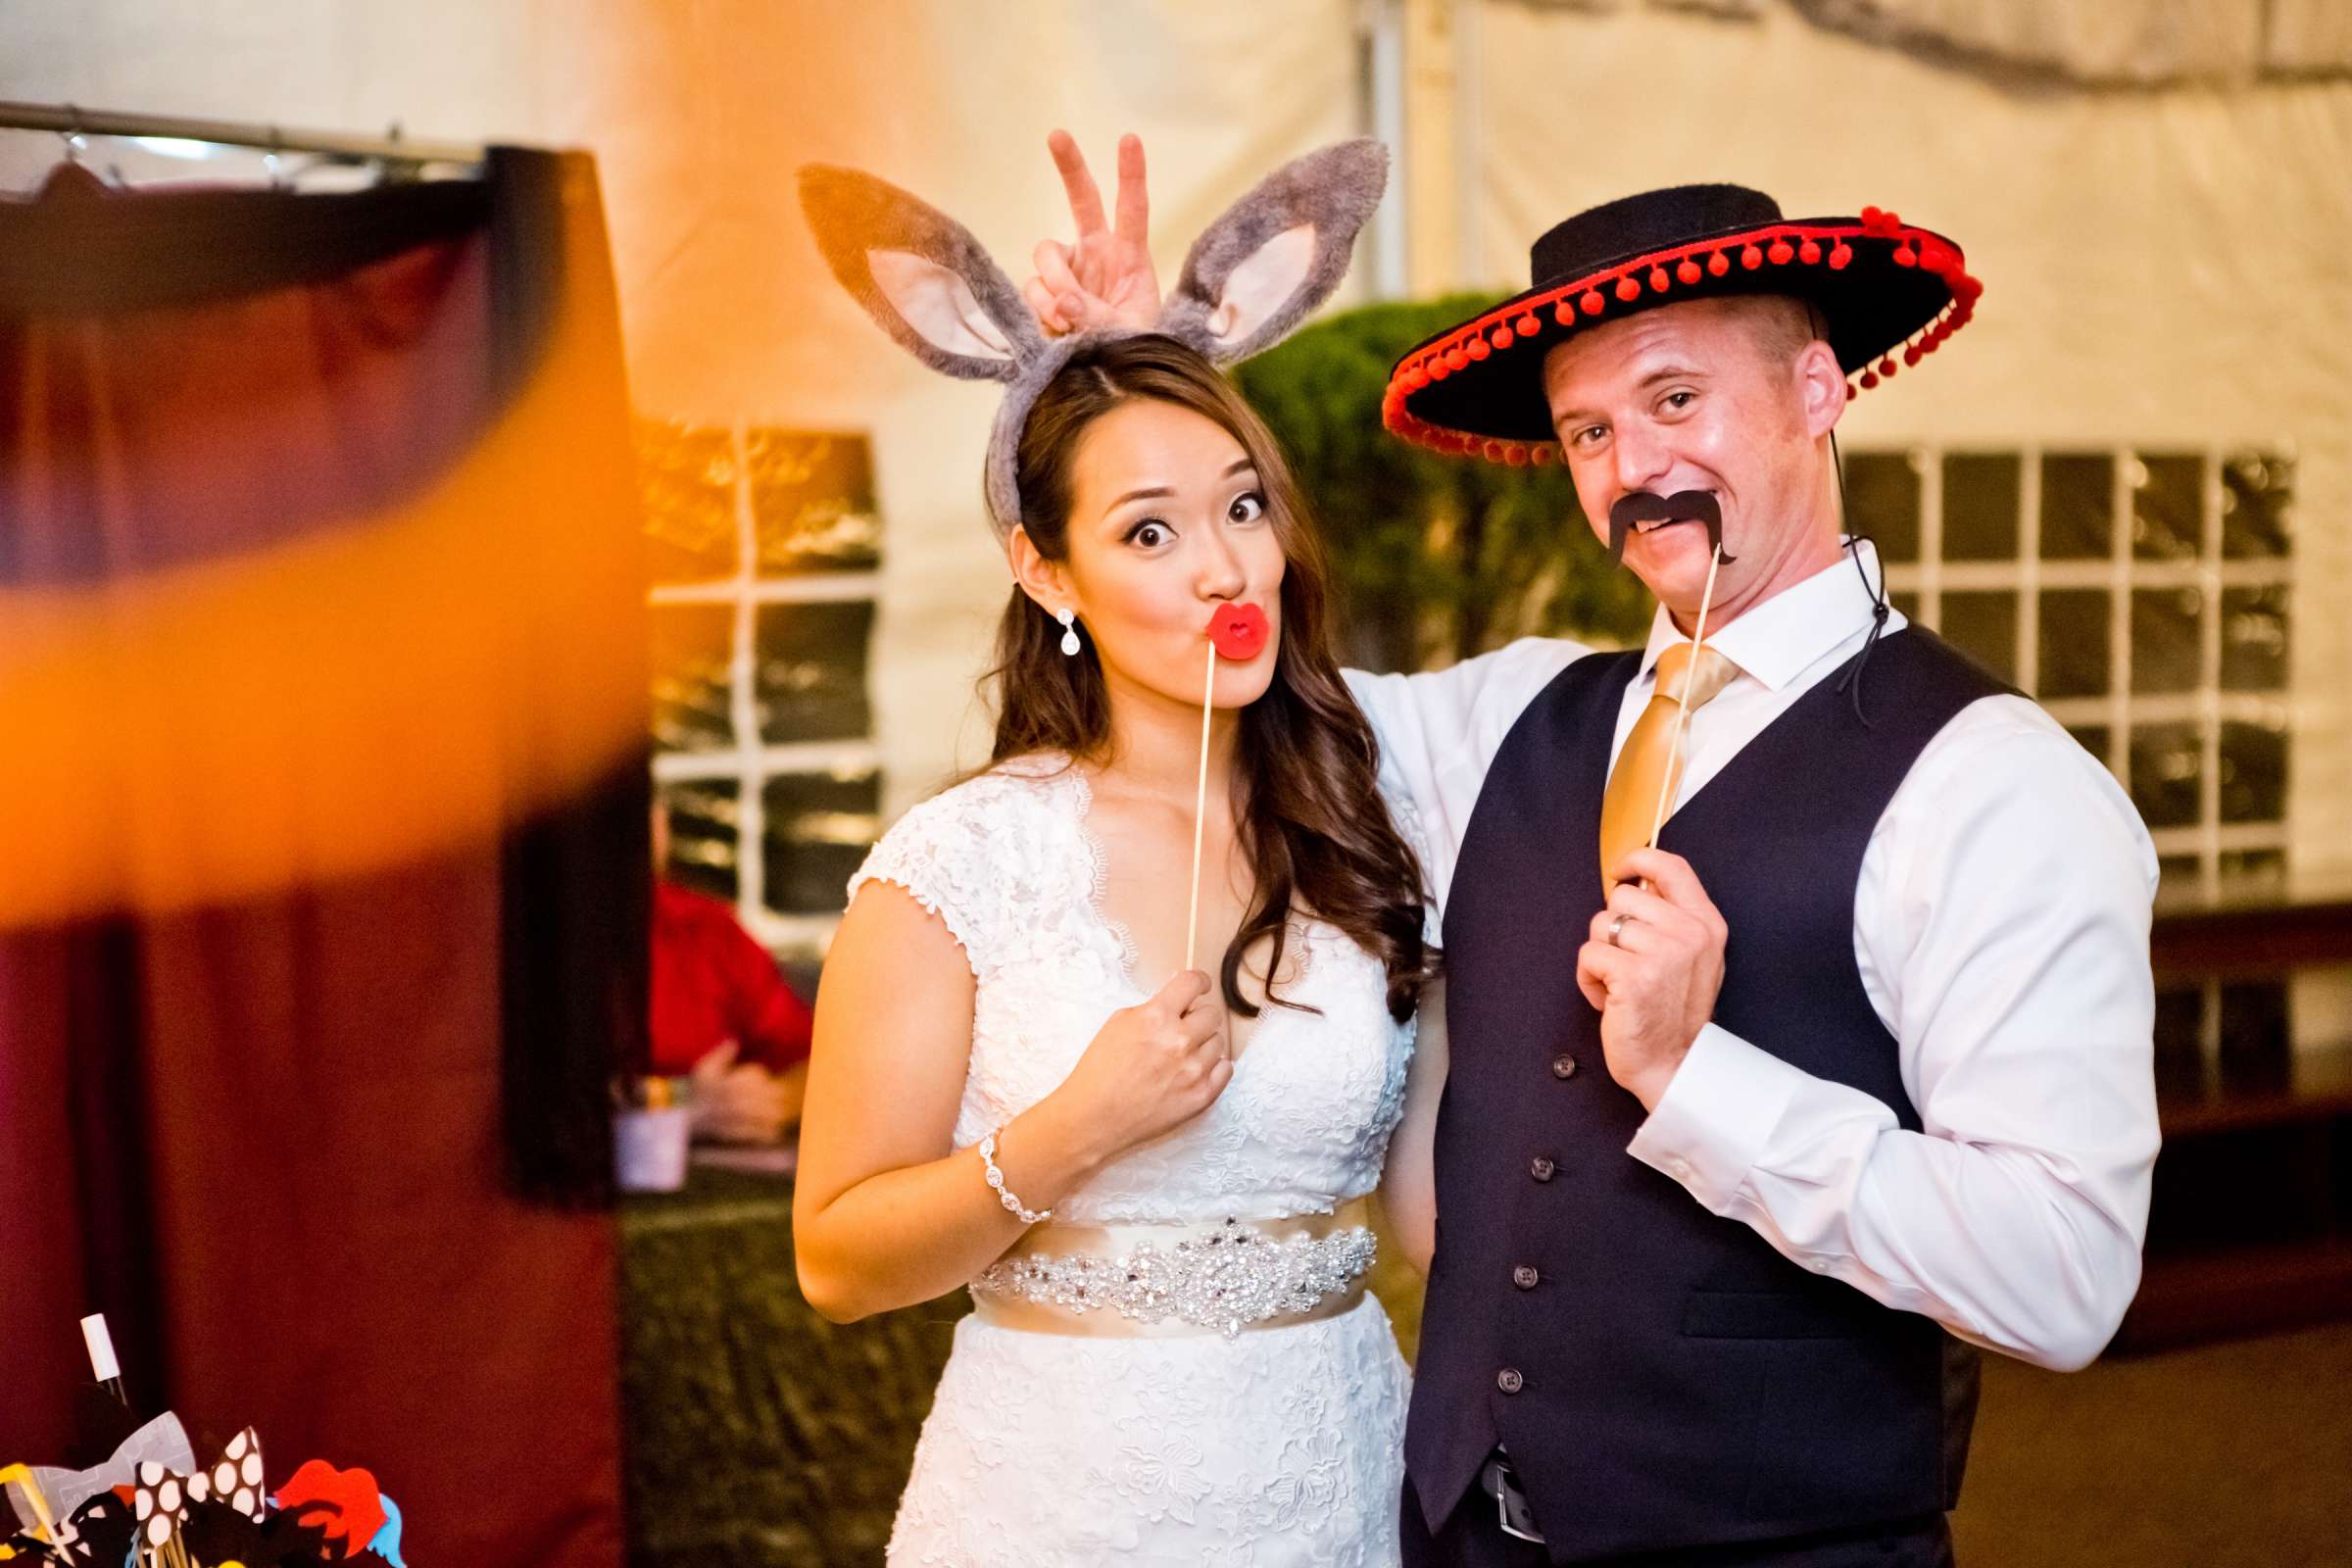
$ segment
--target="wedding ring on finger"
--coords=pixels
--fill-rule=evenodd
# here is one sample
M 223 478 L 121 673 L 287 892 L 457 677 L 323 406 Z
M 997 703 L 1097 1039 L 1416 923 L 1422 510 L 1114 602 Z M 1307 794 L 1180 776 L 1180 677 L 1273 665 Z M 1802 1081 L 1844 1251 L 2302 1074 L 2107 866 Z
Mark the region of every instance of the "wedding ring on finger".
M 1622 949 L 1621 933 L 1632 917 L 1626 913 L 1617 913 L 1608 926 L 1607 939 L 1609 945 Z

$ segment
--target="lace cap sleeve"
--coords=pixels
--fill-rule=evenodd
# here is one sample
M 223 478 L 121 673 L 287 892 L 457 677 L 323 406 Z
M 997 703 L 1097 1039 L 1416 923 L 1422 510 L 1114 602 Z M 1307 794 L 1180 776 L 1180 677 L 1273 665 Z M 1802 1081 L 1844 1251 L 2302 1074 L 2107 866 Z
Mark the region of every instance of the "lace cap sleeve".
M 991 774 L 968 780 L 913 807 L 876 843 L 846 887 L 850 901 L 867 881 L 885 881 L 902 888 L 944 922 L 963 950 L 976 977 L 987 977 L 1003 945 L 1000 935 L 1013 917 L 1006 903 L 1024 880 L 1006 860 L 1021 854 L 1027 818 L 1036 812 L 1031 791 L 1018 779 Z

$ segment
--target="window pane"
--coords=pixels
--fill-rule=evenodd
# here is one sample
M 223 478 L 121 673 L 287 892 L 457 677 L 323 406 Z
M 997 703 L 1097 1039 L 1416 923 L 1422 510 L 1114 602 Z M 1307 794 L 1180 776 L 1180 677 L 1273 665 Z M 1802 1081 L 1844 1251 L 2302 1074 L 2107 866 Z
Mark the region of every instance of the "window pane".
M 748 449 L 758 574 L 771 576 L 817 570 L 867 569 L 879 560 L 879 525 L 874 502 L 870 448 L 862 437 L 759 428 L 749 432 Z
M 2273 821 L 2284 819 L 2288 746 L 2283 728 L 2230 721 L 2222 723 L 2220 737 L 2220 817 L 2225 822 Z
M 1908 620 L 1917 621 L 1920 617 L 1920 595 L 1912 591 L 1896 591 L 1890 590 L 1887 597 L 1892 608 L 1904 615 Z
M 695 780 L 662 785 L 660 794 L 669 812 L 670 852 L 667 874 L 677 882 L 732 904 L 738 898 L 739 788 L 734 780 Z
M 737 571 L 737 526 L 734 461 L 729 431 L 641 418 L 634 425 L 651 579 L 658 584 L 729 577 Z
M 2282 885 L 2285 878 L 2286 858 L 2282 849 L 2248 851 L 2223 851 L 2219 857 L 2220 875 L 2237 885 Z
M 762 605 L 757 614 L 756 697 L 760 737 L 768 744 L 861 738 L 871 733 L 866 685 L 867 652 L 875 610 L 871 600 Z
M 1871 537 L 1877 545 L 1883 561 L 1896 564 L 1917 562 L 1920 542 L 1920 458 L 1911 452 L 1853 452 L 1845 457 L 1844 487 L 1848 530 Z
M 728 606 L 655 606 L 650 616 L 652 625 L 653 731 L 658 748 L 670 751 L 726 750 L 733 745 L 729 685 L 734 611 Z
M 2283 584 L 2260 587 L 2222 590 L 2221 681 L 2223 690 L 2266 692 L 2285 690 L 2288 678 L 2288 588 Z
M 2132 612 L 2132 690 L 2136 694 L 2173 694 L 2192 691 L 2197 683 L 2200 657 L 2198 621 L 2205 596 L 2195 588 L 2133 591 Z
M 2259 454 L 2237 454 L 2223 461 L 2223 555 L 2231 559 L 2279 558 L 2291 553 L 2292 460 Z
M 1947 561 L 2015 560 L 2018 554 L 2020 478 L 2019 460 L 2015 454 L 1950 454 L 1943 461 L 1942 558 Z
M 842 908 L 846 884 L 878 835 L 879 774 L 869 770 L 851 774 L 779 775 L 766 780 L 763 792 L 765 818 L 765 895 L 768 906 L 785 913 L 829 913 Z
M 2227 983 L 2220 988 L 2220 1039 L 2221 1062 L 2226 1086 L 2237 1089 L 2283 1089 L 2288 1081 L 2290 1041 L 2288 991 L 2283 980 Z
M 2198 1058 L 2202 1029 L 2204 994 L 2201 984 L 2174 984 L 2162 987 L 2156 993 L 2155 1026 L 2153 1032 L 2155 1048 L 2160 1055 L 2185 1057 L 2192 1061 Z
M 2041 460 L 2040 555 L 2045 560 L 2106 559 L 2110 555 L 2113 532 L 2113 458 L 2104 454 L 2049 454 Z
M 2133 554 L 2137 560 L 2168 561 L 2194 560 L 2199 554 L 2202 531 L 2201 482 L 2204 463 L 2194 455 L 2144 455 L 2135 461 L 2133 495 Z
M 2130 793 L 2147 827 L 2155 828 L 2194 825 L 2199 817 L 2202 759 L 2196 728 L 2188 724 L 2135 726 L 2132 739 Z
M 2201 869 L 2198 858 L 2193 854 L 2159 857 L 2159 898 L 2196 893 L 2201 886 Z
M 2017 595 L 2004 592 L 1947 592 L 1942 596 L 1941 634 L 2004 680 L 2016 679 Z
M 2044 699 L 2105 695 L 2110 689 L 2110 595 L 2100 590 L 2043 591 L 2039 597 L 2037 694 Z
M 2104 765 L 2108 764 L 2112 731 L 2107 725 L 2082 725 L 2070 728 L 2069 733 L 2082 747 Z

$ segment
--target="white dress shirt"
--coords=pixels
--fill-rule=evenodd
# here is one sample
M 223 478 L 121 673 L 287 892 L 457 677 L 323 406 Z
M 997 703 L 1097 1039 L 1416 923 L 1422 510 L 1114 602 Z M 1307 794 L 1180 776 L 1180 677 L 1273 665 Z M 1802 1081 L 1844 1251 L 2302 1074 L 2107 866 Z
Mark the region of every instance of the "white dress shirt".
M 2136 1290 L 2158 1134 L 2152 1076 L 2153 991 L 2147 950 L 2156 855 L 2134 808 L 2109 772 L 2032 701 L 1999 695 L 1969 706 L 1929 742 L 1875 827 L 1858 875 L 1853 945 L 1868 999 L 1897 1044 L 1901 1080 L 1924 1124 L 1913 1134 L 1873 1095 L 1805 1072 L 1711 1022 L 1703 1028 L 1628 1152 L 1676 1180 L 1711 1212 L 1744 1221 L 1801 1266 L 1838 1278 L 1890 1306 L 1930 1315 L 1963 1338 L 2055 1369 L 2079 1368 L 2105 1347 Z M 1412 800 L 1428 832 L 1432 888 L 1442 910 L 1488 766 L 1523 710 L 1585 647 L 1560 639 L 1527 639 L 1438 673 L 1347 676 L 1380 737 L 1383 787 Z M 1866 542 L 1858 553 L 1742 614 L 1709 639 L 1741 672 L 1690 718 L 1678 808 L 1804 693 L 1863 647 L 1873 600 L 1856 564 L 1876 565 Z M 1661 608 L 1618 718 L 1611 761 L 1652 695 L 1659 653 L 1684 637 Z

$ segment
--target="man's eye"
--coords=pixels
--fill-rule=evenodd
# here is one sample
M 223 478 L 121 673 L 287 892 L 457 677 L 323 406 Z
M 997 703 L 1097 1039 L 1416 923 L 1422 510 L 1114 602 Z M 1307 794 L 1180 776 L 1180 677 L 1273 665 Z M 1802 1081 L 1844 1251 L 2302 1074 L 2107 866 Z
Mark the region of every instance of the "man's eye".
M 1229 512 L 1230 519 L 1239 522 L 1255 521 L 1266 514 L 1266 504 L 1264 497 L 1256 492 L 1248 492 L 1236 497 Z
M 1605 427 L 1597 425 L 1589 425 L 1579 429 L 1571 438 L 1578 445 L 1590 445 L 1605 433 Z
M 1673 409 L 1680 410 L 1695 399 L 1695 394 L 1687 390 L 1679 390 L 1668 394 L 1663 401 Z

